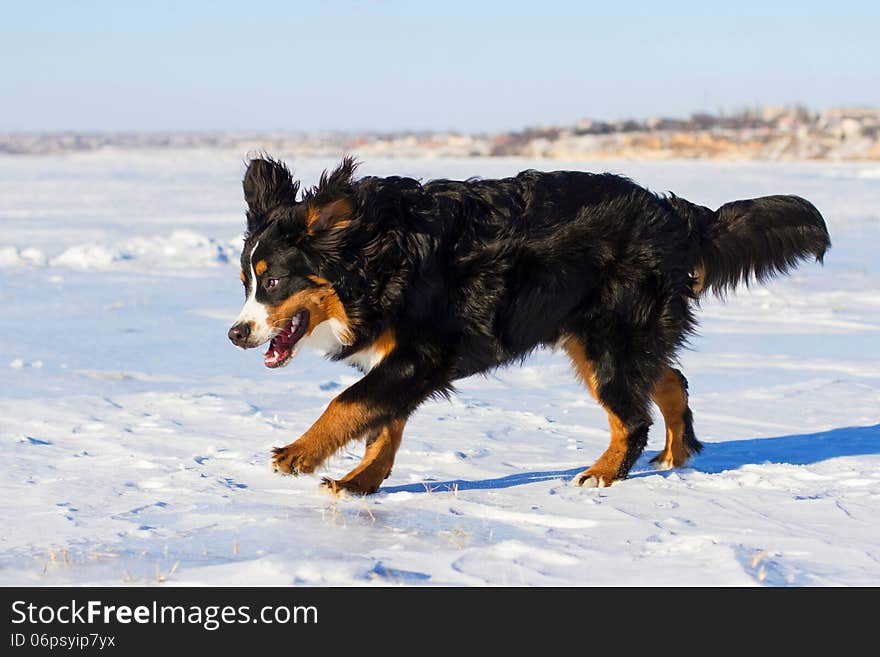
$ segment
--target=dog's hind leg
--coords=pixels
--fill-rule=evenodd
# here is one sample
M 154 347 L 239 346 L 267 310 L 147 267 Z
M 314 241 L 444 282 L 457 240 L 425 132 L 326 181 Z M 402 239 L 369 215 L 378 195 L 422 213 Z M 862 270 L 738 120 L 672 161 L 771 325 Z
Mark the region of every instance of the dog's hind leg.
M 364 495 L 376 492 L 386 478 L 390 475 L 396 453 L 401 443 L 405 421 L 401 419 L 393 421 L 382 427 L 368 438 L 363 459 L 359 465 L 341 479 L 337 480 L 326 478 L 322 479 L 322 486 L 334 493 L 347 492 Z
M 647 443 L 648 429 L 651 423 L 647 409 L 649 390 L 640 390 L 631 384 L 637 377 L 628 376 L 626 365 L 620 364 L 612 369 L 610 377 L 603 381 L 597 375 L 595 364 L 588 355 L 584 341 L 574 335 L 564 342 L 564 347 L 572 361 L 579 377 L 608 414 L 611 436 L 610 445 L 595 464 L 575 477 L 574 482 L 581 486 L 599 487 L 610 486 L 613 482 L 625 478 Z
M 700 452 L 702 448 L 694 433 L 692 412 L 688 404 L 688 389 L 687 380 L 680 371 L 666 366 L 654 387 L 651 396 L 660 409 L 665 422 L 666 438 L 665 448 L 650 461 L 659 469 L 666 469 L 684 466 L 690 457 Z

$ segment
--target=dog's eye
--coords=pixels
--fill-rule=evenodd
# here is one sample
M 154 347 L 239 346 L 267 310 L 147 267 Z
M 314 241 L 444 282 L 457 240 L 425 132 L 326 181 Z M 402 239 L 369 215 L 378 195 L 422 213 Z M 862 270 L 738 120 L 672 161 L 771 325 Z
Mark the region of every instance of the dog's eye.
M 267 289 L 271 289 L 275 287 L 278 283 L 278 279 L 276 278 L 268 278 L 265 282 L 265 288 Z

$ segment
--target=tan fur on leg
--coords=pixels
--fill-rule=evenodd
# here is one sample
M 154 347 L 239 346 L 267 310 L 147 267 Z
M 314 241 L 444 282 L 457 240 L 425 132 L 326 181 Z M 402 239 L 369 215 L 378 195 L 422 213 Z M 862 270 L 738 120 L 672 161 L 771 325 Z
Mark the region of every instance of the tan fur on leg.
M 680 377 L 672 368 L 666 367 L 657 382 L 652 392 L 652 398 L 659 407 L 665 422 L 666 436 L 665 449 L 652 460 L 657 469 L 668 469 L 685 465 L 689 457 L 683 438 L 685 427 L 684 415 L 688 406 L 688 395 Z
M 396 453 L 401 443 L 405 420 L 397 420 L 382 428 L 376 437 L 367 443 L 364 457 L 360 464 L 341 479 L 337 480 L 324 478 L 321 484 L 334 493 L 347 492 L 364 495 L 376 492 L 386 478 L 390 475 Z
M 609 486 L 619 478 L 618 474 L 627 455 L 628 445 L 627 441 L 628 433 L 622 421 L 609 409 L 602 405 L 608 415 L 609 425 L 611 434 L 609 446 L 595 464 L 575 477 L 573 482 L 580 486 L 595 487 L 604 487 Z M 588 357 L 584 343 L 578 338 L 571 336 L 564 341 L 563 347 L 571 359 L 578 377 L 584 382 L 594 399 L 598 399 L 597 383 L 593 366 Z

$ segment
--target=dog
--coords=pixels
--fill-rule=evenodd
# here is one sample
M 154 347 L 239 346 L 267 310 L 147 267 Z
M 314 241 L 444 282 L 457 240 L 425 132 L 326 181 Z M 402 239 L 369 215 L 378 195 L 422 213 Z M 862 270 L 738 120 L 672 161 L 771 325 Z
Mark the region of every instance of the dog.
M 314 187 L 302 190 L 284 163 L 266 156 L 250 160 L 243 180 L 247 224 L 240 266 L 247 301 L 227 335 L 236 346 L 247 349 L 269 344 L 263 360 L 269 369 L 287 365 L 305 343 L 360 369 L 365 376 L 334 398 L 313 426 L 295 442 L 273 450 L 272 467 L 281 474 L 312 473 L 350 440 L 366 439 L 364 460 L 342 479 L 323 478 L 322 485 L 335 493 L 373 494 L 390 474 L 408 417 L 427 399 L 450 396 L 455 381 L 524 359 L 539 346 L 561 347 L 571 359 L 576 375 L 609 416 L 610 447 L 573 481 L 576 485 L 604 487 L 625 478 L 646 445 L 653 401 L 659 408 L 667 429 L 665 447 L 652 461 L 659 468 L 681 467 L 703 447 L 695 436 L 685 376 L 675 367 L 676 353 L 695 329 L 694 309 L 707 290 L 722 296 L 737 285 L 764 281 L 811 257 L 821 263 L 831 240 L 821 213 L 809 202 L 797 196 L 771 196 L 728 203 L 714 211 L 672 195 L 658 196 L 623 176 L 604 173 L 526 171 L 506 179 L 435 180 L 424 183 L 405 177 L 355 177 L 356 161 L 346 158 Z

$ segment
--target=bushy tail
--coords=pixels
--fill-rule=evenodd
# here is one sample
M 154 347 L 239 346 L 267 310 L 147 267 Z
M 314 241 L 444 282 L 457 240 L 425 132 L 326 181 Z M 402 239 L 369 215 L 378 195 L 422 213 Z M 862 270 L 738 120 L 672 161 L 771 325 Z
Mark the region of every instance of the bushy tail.
M 688 214 L 692 221 L 699 241 L 695 271 L 697 292 L 710 290 L 720 295 L 742 283 L 747 285 L 754 280 L 761 283 L 778 274 L 785 274 L 802 260 L 812 257 L 820 263 L 830 245 L 830 238 L 823 218 L 817 209 L 805 199 L 795 196 L 776 195 L 732 202 L 724 205 L 714 212 L 688 203 Z M 675 199 L 674 204 L 681 206 L 683 199 Z

